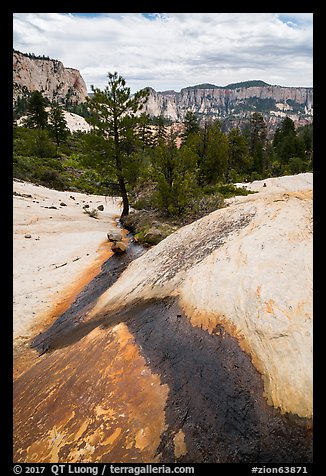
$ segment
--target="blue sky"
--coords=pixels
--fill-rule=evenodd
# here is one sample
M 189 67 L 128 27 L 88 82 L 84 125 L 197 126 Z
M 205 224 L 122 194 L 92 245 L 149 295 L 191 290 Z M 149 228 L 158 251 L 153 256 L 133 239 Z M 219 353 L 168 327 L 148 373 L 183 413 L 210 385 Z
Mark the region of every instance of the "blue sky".
M 220 85 L 253 79 L 261 79 L 268 83 L 289 86 L 313 86 L 312 67 L 313 63 L 312 50 L 313 13 L 15 13 L 13 20 L 13 47 L 21 51 L 49 56 L 62 61 L 65 66 L 79 69 L 89 89 L 91 85 L 102 88 L 106 85 L 108 72 L 118 71 L 124 77 L 133 92 L 149 85 L 157 90 L 176 89 L 205 82 Z

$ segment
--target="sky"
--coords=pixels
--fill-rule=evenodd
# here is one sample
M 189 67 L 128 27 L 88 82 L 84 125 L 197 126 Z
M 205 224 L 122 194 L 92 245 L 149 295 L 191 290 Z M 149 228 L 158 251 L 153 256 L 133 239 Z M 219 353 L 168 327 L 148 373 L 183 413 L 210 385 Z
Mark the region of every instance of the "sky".
M 283 86 L 313 87 L 313 13 L 79 13 L 13 13 L 13 47 L 21 52 L 47 56 L 62 61 L 64 66 L 79 69 L 90 91 L 92 85 L 102 90 L 107 84 L 107 73 L 116 71 L 125 78 L 132 93 L 147 86 L 159 91 L 172 89 L 178 91 L 184 87 L 205 83 L 223 86 L 232 83 L 256 79 Z

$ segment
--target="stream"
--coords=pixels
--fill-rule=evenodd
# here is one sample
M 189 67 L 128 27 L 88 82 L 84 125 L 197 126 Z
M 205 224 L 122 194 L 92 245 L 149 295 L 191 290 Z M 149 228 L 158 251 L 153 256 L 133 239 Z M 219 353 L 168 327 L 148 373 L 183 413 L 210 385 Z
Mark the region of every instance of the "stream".
M 36 336 L 31 343 L 31 347 L 37 350 L 40 355 L 53 349 L 59 346 L 74 333 L 81 324 L 88 313 L 95 304 L 97 299 L 116 282 L 122 273 L 132 261 L 144 254 L 148 250 L 144 246 L 140 245 L 135 242 L 131 233 L 126 236 L 130 240 L 126 252 L 114 254 L 103 263 L 100 273 L 91 280 L 82 290 L 68 309 L 45 331 Z M 121 228 L 119 222 L 117 227 Z

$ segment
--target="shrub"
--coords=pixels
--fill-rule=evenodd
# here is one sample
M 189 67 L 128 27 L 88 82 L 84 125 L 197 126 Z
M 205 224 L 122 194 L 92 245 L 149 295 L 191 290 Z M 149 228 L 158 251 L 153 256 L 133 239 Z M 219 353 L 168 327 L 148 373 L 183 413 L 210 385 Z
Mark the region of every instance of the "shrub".
M 234 196 L 238 196 L 247 195 L 251 193 L 257 193 L 252 191 L 248 190 L 244 187 L 236 187 L 235 185 L 231 184 L 222 184 L 217 187 L 217 192 L 221 194 L 224 198 L 228 198 Z
M 53 158 L 57 156 L 57 153 L 55 145 L 48 139 L 47 135 L 40 135 L 35 141 L 32 146 L 31 149 L 31 154 L 43 158 Z
M 58 160 L 50 158 L 42 159 L 38 157 L 27 157 L 14 155 L 13 160 L 13 177 L 23 180 L 26 180 L 38 184 L 59 190 L 63 190 L 67 188 L 68 184 L 68 178 L 62 173 L 62 165 Z
M 250 179 L 251 181 L 262 180 L 263 178 L 261 174 L 255 171 L 251 173 Z
M 291 171 L 291 173 L 296 174 L 306 171 L 307 167 L 307 166 L 306 162 L 302 159 L 298 157 L 291 157 L 288 162 L 288 166 Z
M 224 198 L 228 198 L 234 196 L 243 195 L 247 195 L 251 193 L 256 193 L 246 189 L 245 187 L 238 187 L 231 183 L 227 183 L 229 184 L 220 184 L 208 186 L 204 187 L 202 190 L 205 195 L 219 195 Z
M 220 208 L 224 205 L 224 201 L 222 196 L 217 193 L 207 195 L 202 195 L 201 197 L 197 197 L 191 200 L 188 205 L 186 211 L 185 216 L 186 214 L 186 219 L 185 223 L 189 222 L 202 217 Z
M 38 181 L 41 185 L 59 190 L 63 190 L 67 189 L 67 183 L 65 177 L 64 177 L 55 170 L 45 169 L 40 171 L 39 175 L 39 179 Z
M 145 198 L 140 198 L 132 204 L 133 205 L 131 206 L 137 210 L 141 210 L 145 209 L 148 210 L 153 209 L 153 202 L 151 197 L 143 197 Z

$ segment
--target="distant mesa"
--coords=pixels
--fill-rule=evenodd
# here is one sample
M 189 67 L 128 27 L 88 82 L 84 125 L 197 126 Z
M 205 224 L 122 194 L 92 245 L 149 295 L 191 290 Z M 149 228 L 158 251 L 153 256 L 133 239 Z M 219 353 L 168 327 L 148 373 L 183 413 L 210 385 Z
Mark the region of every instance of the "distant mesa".
M 182 89 L 178 92 L 172 90 L 157 92 L 151 88 L 148 102 L 145 107 L 145 112 L 152 116 L 163 116 L 175 122 L 182 121 L 187 111 L 191 111 L 201 118 L 209 118 L 222 120 L 226 129 L 239 126 L 255 112 L 261 113 L 270 128 L 275 128 L 288 115 L 297 126 L 311 123 L 313 118 L 313 88 L 301 87 L 286 87 L 269 84 L 261 80 L 251 80 L 221 86 L 205 83 L 187 87 Z

